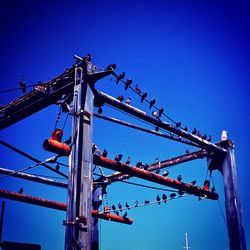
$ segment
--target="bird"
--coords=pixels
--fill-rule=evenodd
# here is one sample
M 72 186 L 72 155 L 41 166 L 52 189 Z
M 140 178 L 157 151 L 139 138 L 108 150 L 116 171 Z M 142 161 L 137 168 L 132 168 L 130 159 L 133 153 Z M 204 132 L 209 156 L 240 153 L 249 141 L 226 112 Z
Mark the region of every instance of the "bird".
M 132 79 L 130 78 L 129 77 L 125 83 L 125 90 L 129 89 L 128 88 L 132 83 Z
M 120 202 L 119 201 L 118 206 L 119 210 L 122 211 L 122 206 Z
M 106 149 L 104 149 L 102 155 L 102 156 L 106 158 L 108 153 Z
M 184 193 L 182 190 L 179 190 L 178 193 L 181 197 Z
M 103 111 L 102 107 L 99 107 L 98 110 L 98 114 L 102 114 L 103 112 Z
M 145 204 L 149 204 L 150 202 L 147 198 L 144 202 Z
M 116 209 L 115 205 L 113 203 L 112 208 L 112 210 L 115 211 Z
M 167 170 L 165 170 L 163 174 L 164 178 L 165 177 L 169 175 L 169 171 Z
M 156 156 L 155 163 L 156 164 L 160 163 L 159 162 L 158 156 L 157 158 Z
M 149 93 L 145 92 L 141 95 L 141 103 L 143 103 L 143 102 L 146 98 L 148 94 Z
M 159 117 L 161 117 L 162 113 L 163 115 L 164 109 L 162 106 L 159 110 L 158 118 Z
M 122 154 L 118 154 L 117 156 L 116 154 L 115 161 L 120 162 L 123 156 Z
M 143 167 L 145 169 L 143 170 L 148 170 L 149 165 L 146 163 L 145 163 Z
M 23 189 L 22 187 L 20 188 L 18 193 L 21 194 L 22 194 L 24 190 Z
M 167 200 L 167 195 L 166 194 L 162 194 L 162 198 L 164 202 L 165 204 Z
M 60 168 L 60 165 L 58 163 L 55 168 L 58 172 Z
M 196 180 L 194 180 L 189 184 L 192 186 L 194 186 L 196 184 Z
M 158 166 L 155 171 L 156 174 L 159 174 L 160 173 L 160 169 L 159 166 Z
M 120 101 L 121 103 L 124 99 L 124 96 L 123 95 L 119 95 L 116 99 Z
M 179 175 L 177 176 L 177 180 L 181 182 L 182 181 L 182 177 L 183 176 Z
M 26 93 L 26 84 L 24 80 L 25 79 L 21 79 L 19 84 L 21 89 L 23 93 Z
M 207 139 L 208 142 L 211 142 L 212 138 L 210 134 Z
M 156 133 L 157 132 L 158 132 L 160 128 L 157 126 L 155 128 Z
M 86 61 L 91 62 L 92 58 L 92 56 L 89 52 L 86 57 Z
M 176 197 L 176 195 L 177 194 L 174 193 L 170 194 L 170 198 L 172 198 L 172 199 Z
M 141 94 L 141 90 L 138 84 L 137 85 L 136 83 L 135 88 L 136 93 L 140 95 Z
M 198 131 L 197 134 L 198 137 L 202 138 L 202 135 L 200 131 Z
M 203 140 L 206 140 L 207 139 L 207 135 L 204 133 L 202 137 Z
M 197 131 L 195 127 L 192 132 L 193 135 L 196 135 L 197 133 Z
M 177 128 L 181 126 L 181 122 L 176 122 L 176 126 Z
M 215 187 L 213 186 L 211 190 L 212 193 L 216 192 L 215 191 Z
M 116 68 L 116 64 L 109 64 L 106 68 L 106 70 L 109 70 L 114 71 Z
M 130 157 L 128 157 L 128 158 L 125 163 L 125 164 L 129 165 L 131 161 Z
M 185 154 L 187 154 L 191 153 L 190 152 L 189 148 L 188 150 L 187 148 L 185 152 L 187 153 Z
M 142 162 L 139 161 L 138 163 L 137 161 L 136 168 L 140 168 L 142 166 Z
M 127 201 L 125 204 L 125 205 L 128 210 L 130 210 L 130 207 Z
M 188 127 L 186 126 L 182 129 L 187 132 L 188 131 Z
M 161 199 L 159 195 L 157 195 L 156 198 L 157 201 L 160 206 L 160 203 Z
M 125 72 L 123 72 L 117 77 L 116 82 L 118 85 L 119 81 L 123 80 L 125 76 Z
M 130 105 L 131 101 L 131 97 L 128 97 L 126 101 L 124 102 L 128 105 Z
M 158 117 L 158 113 L 155 111 L 153 111 L 152 114 L 153 117 L 157 118 Z
M 134 207 L 137 207 L 139 203 L 137 199 L 134 204 Z
M 150 102 L 150 104 L 149 108 L 151 109 L 155 104 L 156 103 L 155 98 L 152 98 Z
M 119 215 L 119 211 L 117 211 L 115 212 L 118 217 Z
M 127 218 L 127 214 L 128 215 L 126 211 L 123 216 L 124 219 Z
M 223 130 L 221 136 L 221 141 L 227 141 L 228 137 L 227 135 L 227 131 Z

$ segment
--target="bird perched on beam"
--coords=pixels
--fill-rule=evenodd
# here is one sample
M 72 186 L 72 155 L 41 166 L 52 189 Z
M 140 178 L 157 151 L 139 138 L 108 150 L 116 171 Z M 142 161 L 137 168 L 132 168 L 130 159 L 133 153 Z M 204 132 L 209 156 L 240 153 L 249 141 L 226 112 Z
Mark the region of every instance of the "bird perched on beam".
M 150 102 L 150 106 L 149 107 L 150 109 L 154 106 L 156 102 L 155 98 L 152 98 Z
M 167 177 L 169 175 L 169 171 L 167 170 L 165 170 L 163 174 L 164 177 Z
M 128 105 L 130 105 L 131 101 L 131 97 L 128 97 L 126 101 L 124 102 Z
M 129 165 L 131 161 L 130 157 L 128 157 L 128 158 L 125 163 L 125 164 Z
M 159 110 L 158 118 L 159 117 L 161 117 L 162 113 L 163 115 L 164 109 L 162 106 Z
M 141 96 L 141 103 L 143 103 L 143 102 L 146 98 L 148 94 L 146 93 L 148 92 L 144 92 Z
M 119 81 L 123 80 L 125 76 L 125 72 L 123 72 L 117 77 L 116 82 L 118 85 Z
M 181 126 L 181 122 L 176 122 L 176 126 L 177 128 Z
M 118 154 L 117 156 L 116 154 L 115 161 L 120 162 L 123 156 L 122 154 Z
M 21 79 L 19 84 L 21 89 L 23 93 L 26 93 L 26 84 L 24 80 L 25 79 Z
M 162 198 L 164 202 L 165 204 L 167 200 L 167 195 L 166 194 L 162 194 Z
M 161 199 L 159 195 L 157 195 L 156 198 L 157 201 L 160 206 L 160 203 Z
M 130 207 L 127 201 L 125 204 L 125 205 L 128 210 L 130 210 Z
M 193 135 L 196 135 L 197 133 L 197 131 L 195 127 L 192 132 Z
M 112 210 L 115 211 L 116 209 L 115 205 L 112 205 Z
M 119 201 L 118 206 L 119 210 L 122 211 L 122 206 L 120 202 Z
M 102 155 L 102 156 L 106 158 L 108 153 L 106 149 L 104 149 Z
M 121 103 L 124 99 L 124 96 L 123 95 L 119 95 L 116 99 L 120 101 Z
M 106 70 L 109 70 L 114 71 L 116 68 L 116 64 L 109 64 L 106 68 Z
M 177 179 L 180 183 L 182 181 L 182 177 L 183 176 L 179 175 L 178 174 Z

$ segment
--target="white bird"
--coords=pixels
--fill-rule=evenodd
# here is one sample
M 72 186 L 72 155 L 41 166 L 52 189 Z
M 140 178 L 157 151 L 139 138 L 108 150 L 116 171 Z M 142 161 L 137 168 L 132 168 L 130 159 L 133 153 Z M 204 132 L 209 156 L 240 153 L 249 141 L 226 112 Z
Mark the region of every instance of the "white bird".
M 228 131 L 223 130 L 221 136 L 221 141 L 226 141 L 228 139 L 227 132 Z

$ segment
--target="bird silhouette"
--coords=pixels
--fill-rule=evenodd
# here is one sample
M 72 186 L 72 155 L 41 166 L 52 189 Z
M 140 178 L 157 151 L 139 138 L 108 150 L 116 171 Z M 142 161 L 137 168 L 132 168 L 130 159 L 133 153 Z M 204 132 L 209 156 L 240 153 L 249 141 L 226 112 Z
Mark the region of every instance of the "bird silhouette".
M 149 165 L 146 163 L 145 163 L 143 168 L 145 169 L 143 170 L 148 170 Z
M 23 189 L 22 187 L 20 188 L 18 193 L 21 194 L 22 194 L 24 190 Z
M 144 92 L 141 96 L 141 103 L 143 103 L 143 102 L 146 98 L 148 94 L 146 93 L 148 92 Z
M 169 175 L 169 171 L 167 170 L 165 170 L 163 174 L 164 178 L 165 177 Z
M 117 156 L 116 154 L 115 161 L 120 162 L 123 156 L 122 154 L 118 154 Z
M 125 164 L 129 165 L 131 161 L 130 157 L 128 157 L 128 158 L 125 163 Z
M 176 122 L 176 126 L 177 128 L 181 126 L 181 122 Z
M 102 155 L 102 156 L 106 158 L 108 153 L 106 149 L 104 149 Z
M 149 204 L 150 202 L 151 201 L 147 199 L 143 202 L 146 204 Z
M 58 163 L 55 168 L 58 172 L 60 168 L 60 165 Z
M 188 127 L 186 126 L 182 129 L 187 132 L 188 131 Z
M 200 131 L 198 131 L 197 134 L 198 137 L 202 138 L 202 135 Z
M 196 135 L 197 133 L 197 131 L 195 127 L 192 132 L 193 135 Z
M 182 181 L 182 177 L 183 176 L 179 175 L 178 174 L 177 179 L 180 183 Z
M 127 214 L 128 215 L 126 211 L 123 216 L 124 219 L 127 218 Z
M 109 64 L 106 68 L 106 70 L 110 70 L 114 71 L 116 68 L 116 64 Z
M 115 212 L 118 217 L 119 215 L 119 211 L 117 211 Z
M 170 193 L 170 198 L 172 199 L 176 197 L 176 193 L 172 193 L 171 195 Z
M 211 189 L 211 192 L 214 193 L 215 192 L 215 188 L 214 185 Z
M 210 134 L 207 139 L 208 142 L 211 142 L 212 138 Z
M 135 89 L 136 93 L 140 95 L 141 94 L 141 90 L 138 84 L 136 84 Z
M 160 167 L 158 166 L 155 171 L 156 174 L 159 174 L 160 172 Z
M 137 207 L 139 203 L 137 199 L 134 204 L 134 207 Z
M 185 154 L 187 154 L 191 153 L 190 152 L 189 148 L 188 150 L 187 148 L 185 152 L 187 153 Z
M 159 195 L 157 195 L 156 198 L 157 201 L 160 206 L 160 203 L 161 199 Z
M 24 80 L 25 79 L 21 79 L 19 84 L 21 89 L 23 93 L 26 93 L 26 84 Z
M 130 209 L 130 207 L 127 201 L 125 204 L 125 206 L 129 211 Z
M 164 202 L 165 204 L 167 200 L 167 195 L 166 194 L 162 194 L 162 198 Z
M 142 162 L 139 161 L 138 163 L 137 161 L 136 168 L 141 168 Z
M 98 114 L 102 114 L 103 112 L 103 111 L 102 107 L 99 107 L 98 110 Z
M 202 137 L 203 140 L 206 140 L 207 139 L 207 135 L 204 133 Z
M 120 101 L 121 103 L 124 99 L 124 96 L 123 95 L 119 95 L 116 99 Z
M 155 111 L 153 111 L 152 114 L 153 117 L 157 118 L 158 117 L 158 113 Z
M 182 190 L 179 190 L 178 193 L 181 197 L 184 193 Z
M 131 97 L 128 97 L 126 101 L 124 102 L 128 105 L 130 105 L 131 101 Z
M 194 186 L 196 184 L 196 180 L 194 180 L 189 184 L 192 186 Z
M 156 102 L 155 98 L 152 98 L 150 102 L 150 106 L 149 107 L 150 109 L 154 106 Z
M 161 117 L 162 113 L 163 115 L 164 109 L 162 106 L 159 110 L 158 118 L 159 117 Z
M 112 210 L 115 211 L 116 209 L 115 205 L 113 203 L 112 208 Z
M 122 206 L 120 202 L 119 201 L 118 206 L 119 210 L 122 211 Z
M 116 82 L 118 85 L 119 81 L 123 80 L 125 76 L 125 72 L 123 72 L 117 77 Z
M 125 90 L 129 89 L 128 88 L 132 83 L 132 79 L 130 78 L 129 77 L 125 83 Z

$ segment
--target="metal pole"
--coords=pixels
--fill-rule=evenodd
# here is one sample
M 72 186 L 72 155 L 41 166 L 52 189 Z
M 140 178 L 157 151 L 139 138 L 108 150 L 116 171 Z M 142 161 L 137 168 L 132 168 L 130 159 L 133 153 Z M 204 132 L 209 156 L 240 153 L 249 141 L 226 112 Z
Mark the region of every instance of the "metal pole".
M 227 149 L 227 153 L 226 157 L 222 166 L 222 170 L 224 183 L 225 201 L 226 212 L 227 218 L 227 223 L 229 242 L 230 250 L 246 250 L 246 242 L 244 229 L 242 212 L 241 205 L 238 193 L 237 178 L 236 164 L 235 159 L 234 149 L 234 145 L 232 141 L 227 140 L 220 143 L 223 148 Z
M 5 205 L 5 201 L 3 200 L 2 202 L 1 211 L 0 226 L 0 246 L 2 242 L 2 235 L 3 229 L 4 215 Z
M 92 198 L 92 190 L 91 192 L 92 184 L 92 123 L 93 103 L 93 94 L 91 89 L 87 83 L 83 80 L 83 76 L 87 73 L 86 67 L 82 68 L 76 67 L 75 72 L 75 78 L 74 97 L 73 101 L 74 105 L 74 111 L 72 121 L 72 148 L 69 163 L 69 174 L 68 199 L 65 244 L 65 250 L 91 250 L 91 220 Z

